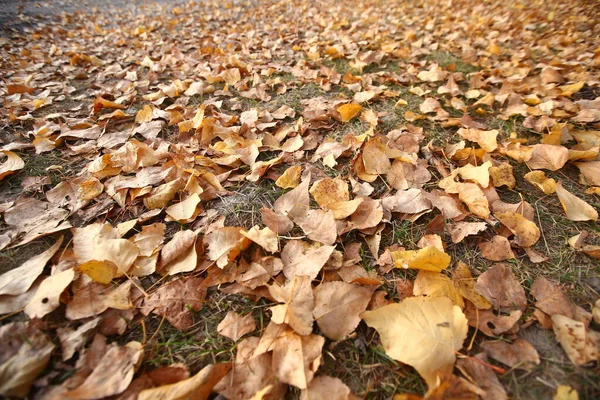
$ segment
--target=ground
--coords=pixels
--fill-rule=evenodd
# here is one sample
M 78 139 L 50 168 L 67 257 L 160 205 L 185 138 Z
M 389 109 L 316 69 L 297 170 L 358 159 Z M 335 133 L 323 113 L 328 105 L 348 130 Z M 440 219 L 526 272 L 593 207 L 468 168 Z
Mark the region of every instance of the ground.
M 312 398 L 320 392 L 313 377 L 334 377 L 357 398 L 388 399 L 405 392 L 436 399 L 435 388 L 416 364 L 390 355 L 382 328 L 370 324 L 368 315 L 414 295 L 445 299 L 465 320 L 452 321 L 446 312 L 440 325 L 464 324 L 467 335 L 455 351 L 458 361 L 444 389 L 448 398 L 552 398 L 562 384 L 574 388 L 582 400 L 600 397 L 598 359 L 600 276 L 598 249 L 600 110 L 600 13 L 597 2 L 581 0 L 567 3 L 504 1 L 258 1 L 0 1 L 0 125 L 0 274 L 15 270 L 63 239 L 32 279 L 21 285 L 22 276 L 0 279 L 1 338 L 33 337 L 51 347 L 51 354 L 24 388 L 14 389 L 0 373 L 0 395 L 37 398 L 85 398 L 106 397 L 137 393 L 172 382 L 151 374 L 174 364 L 173 383 L 218 363 L 238 362 L 239 375 L 255 368 L 269 372 L 238 382 L 231 373 L 215 389 L 226 398 L 250 398 L 270 384 L 270 398 Z M 371 291 L 363 306 L 343 303 L 355 325 L 341 338 L 334 338 L 318 317 L 312 296 L 338 282 L 358 297 L 357 290 Z M 103 392 L 93 392 L 92 360 L 103 340 L 124 354 L 138 342 L 144 349 L 140 361 L 126 364 L 132 373 Z M 331 250 L 315 274 L 293 270 L 285 248 Z M 294 359 L 276 344 L 250 361 L 242 359 L 275 325 L 284 331 L 274 343 L 303 343 L 304 358 Z M 531 344 L 540 360 L 526 366 L 524 352 L 511 362 L 486 350 L 490 342 L 515 346 L 522 340 Z M 450 264 L 423 273 L 424 266 L 401 261 L 423 246 L 449 256 Z M 254 327 L 243 339 L 226 337 L 220 324 L 232 312 L 254 319 Z M 44 281 L 63 273 L 73 275 L 33 309 L 19 298 L 34 295 Z M 563 316 L 576 325 L 587 342 L 582 360 L 559 333 Z M 456 272 L 461 261 L 467 265 L 478 293 L 461 291 Z M 363 203 L 334 221 L 331 199 L 348 208 L 351 198 Z M 15 345 L 0 356 L 3 366 L 26 361 Z M 126 306 L 110 303 L 103 294 L 127 286 Z M 531 172 L 543 171 L 553 189 L 544 191 L 532 183 Z M 496 239 L 506 243 L 512 255 L 498 258 L 497 246 L 485 252 L 485 245 Z M 68 340 L 59 335 L 91 321 L 98 325 Z M 265 280 L 255 285 L 243 277 L 259 265 Z M 308 290 L 311 306 L 297 304 L 296 284 Z M 285 231 L 265 214 L 270 209 L 294 228 Z M 520 317 L 504 330 L 493 325 L 515 311 Z M 81 303 L 86 301 L 113 305 L 89 314 Z M 302 371 L 304 382 L 282 367 L 281 358 Z M 500 268 L 511 273 L 504 281 L 485 279 Z M 286 184 L 279 179 L 295 165 L 300 173 Z M 160 293 L 179 283 L 179 301 Z M 502 182 L 493 171 L 503 168 L 515 180 Z M 394 343 L 420 343 L 420 335 L 394 339 Z M 74 342 L 75 355 L 64 359 L 65 342 Z M 452 232 L 460 226 L 472 232 L 456 240 Z M 276 316 L 278 303 L 288 306 L 283 322 Z M 317 192 L 318 182 L 345 187 Z M 482 294 L 492 311 L 474 305 Z M 265 267 L 279 261 L 283 265 L 281 274 Z M 234 395 L 224 382 L 250 392 Z M 427 273 L 447 282 L 435 288 Z M 293 318 L 310 319 L 308 332 Z M 320 349 L 313 358 L 305 340 Z M 480 315 L 494 320 L 480 326 Z M 154 239 L 142 236 L 152 229 L 158 240 Z M 585 242 L 571 239 L 584 232 Z M 507 213 L 519 223 L 506 222 Z

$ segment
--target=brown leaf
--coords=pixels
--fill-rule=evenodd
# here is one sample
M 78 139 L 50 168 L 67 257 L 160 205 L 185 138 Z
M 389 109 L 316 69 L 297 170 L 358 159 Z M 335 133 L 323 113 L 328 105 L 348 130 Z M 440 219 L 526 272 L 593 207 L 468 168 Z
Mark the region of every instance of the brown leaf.
M 487 336 L 495 337 L 509 331 L 514 331 L 516 325 L 523 313 L 519 310 L 514 310 L 504 314 L 500 313 L 496 314 L 493 310 L 479 310 L 470 302 L 466 302 L 465 312 L 470 326 L 475 327 Z
M 70 268 L 50 276 L 43 280 L 35 294 L 28 305 L 25 307 L 24 312 L 30 319 L 37 318 L 41 318 L 53 311 L 60 305 L 60 297 L 62 293 L 71 283 L 75 275 L 75 271 L 71 268 Z
M 300 226 L 309 239 L 328 245 L 334 244 L 337 238 L 337 226 L 335 220 L 333 211 L 326 211 L 320 209 L 316 210 L 309 210 L 306 212 L 299 216 L 293 216 L 293 221 L 299 226 Z
M 484 353 L 480 353 L 474 357 L 460 359 L 457 363 L 457 368 L 474 384 L 484 391 L 486 393 L 480 398 L 499 400 L 508 399 L 506 392 L 493 371 L 483 363 L 476 361 L 482 361 L 486 364 L 488 361 Z
M 520 283 L 512 272 L 511 268 L 504 264 L 498 263 L 479 276 L 475 285 L 475 289 L 491 303 L 495 309 L 509 311 L 516 309 L 523 311 L 527 305 L 527 301 L 524 290 Z
M 315 304 L 313 312 L 314 317 L 320 329 L 325 336 L 333 340 L 341 340 L 353 332 L 360 322 L 359 314 L 365 311 L 374 291 L 375 287 L 363 287 L 356 285 L 343 282 L 328 282 L 321 284 L 314 289 L 314 296 Z
M 122 310 L 126 310 L 134 308 L 130 298 L 130 292 L 134 282 L 131 280 L 126 281 L 118 286 L 109 286 L 93 282 L 82 283 L 80 279 L 72 285 L 73 297 L 67 305 L 65 314 L 68 319 L 75 320 L 86 318 L 98 315 L 110 308 Z
M 283 382 L 295 386 L 300 389 L 306 389 L 313 378 L 316 371 L 320 364 L 322 350 L 325 340 L 322 336 L 311 334 L 307 336 L 300 336 L 291 330 L 287 329 L 277 339 L 273 352 L 273 368 L 276 376 Z
M 271 320 L 277 324 L 287 324 L 298 333 L 301 335 L 309 335 L 312 331 L 314 319 L 313 316 L 314 298 L 310 278 L 305 276 L 296 276 L 284 286 L 274 285 L 269 286 L 269 292 L 274 299 L 282 304 L 270 307 L 272 314 Z
M 362 158 L 365 171 L 367 174 L 380 175 L 387 174 L 391 167 L 391 164 L 386 153 L 387 146 L 381 138 L 373 138 L 367 142 L 363 148 L 362 154 Z
M 278 235 L 282 235 L 288 233 L 292 229 L 294 225 L 292 221 L 286 216 L 282 214 L 276 212 L 268 208 L 263 207 L 261 210 L 261 217 L 262 223 Z
M 216 229 L 205 236 L 204 241 L 208 247 L 208 251 L 207 255 L 210 260 L 216 261 L 216 265 L 220 268 L 224 268 L 228 263 L 232 261 L 244 250 L 250 245 L 251 241 L 243 235 L 244 229 L 240 227 L 228 227 L 230 226 Z
M 0 339 L 3 344 L 0 353 L 0 395 L 8 397 L 27 397 L 34 381 L 47 365 L 55 346 L 45 334 L 35 328 L 33 324 L 22 322 L 14 322 L 0 326 Z
M 256 326 L 252 314 L 248 314 L 242 317 L 241 315 L 233 311 L 229 311 L 223 320 L 222 320 L 217 327 L 217 331 L 222 335 L 236 342 L 244 335 L 255 330 Z
M 0 153 L 2 153 L 6 156 L 6 160 L 0 165 L 0 180 L 13 173 L 24 168 L 25 162 L 15 153 L 11 151 L 5 150 L 0 150 Z
M 395 160 L 392 164 L 386 176 L 386 180 L 392 188 L 399 190 L 404 190 L 414 188 L 420 188 L 431 179 L 431 174 L 426 168 L 420 165 L 414 165 L 401 160 Z
M 563 167 L 568 160 L 569 154 L 568 149 L 562 146 L 557 146 L 545 144 L 538 144 L 533 146 L 533 152 L 530 159 L 525 163 L 532 169 L 547 169 L 553 171 L 558 170 Z
M 453 243 L 459 243 L 466 237 L 471 235 L 475 235 L 487 229 L 487 224 L 484 222 L 456 222 L 448 225 L 448 231 L 450 234 Z
M 64 394 L 67 398 L 86 399 L 102 398 L 119 394 L 126 390 L 133 378 L 139 360 L 143 354 L 142 345 L 138 342 L 130 342 L 123 346 L 114 346 L 110 347 L 92 372 L 81 385 L 70 391 Z
M 310 173 L 297 187 L 281 196 L 276 200 L 273 206 L 274 211 L 285 216 L 296 206 L 308 207 L 310 201 L 308 188 L 310 183 Z
M 588 313 L 583 310 L 579 311 L 578 308 L 559 287 L 542 276 L 538 276 L 531 287 L 531 293 L 538 300 L 535 304 L 536 307 L 545 313 L 551 316 L 556 314 L 560 314 L 572 319 L 579 320 L 583 322 L 588 322 L 591 318 Z M 583 319 L 581 317 L 587 315 L 587 318 Z
M 193 314 L 191 310 L 198 311 L 203 307 L 207 289 L 201 286 L 203 279 L 201 278 L 192 277 L 185 280 L 181 278 L 172 281 L 160 287 L 148 297 L 144 299 L 144 302 L 140 309 L 146 316 L 151 312 L 155 314 L 163 316 L 175 327 L 183 331 L 189 329 L 193 323 Z
M 316 377 L 311 381 L 306 390 L 303 390 L 300 397 L 300 400 L 352 400 L 352 395 L 350 390 L 340 379 L 324 375 L 321 375 Z
M 495 235 L 490 241 L 486 242 L 480 242 L 479 247 L 482 257 L 483 257 L 489 260 L 496 261 L 501 261 L 511 259 L 515 259 L 515 256 L 511 248 L 509 240 L 503 236 Z
M 319 246 L 315 244 L 311 245 L 305 242 L 298 240 L 290 240 L 284 247 L 281 253 L 281 259 L 283 262 L 283 272 L 287 279 L 292 279 L 296 276 L 308 276 L 311 280 L 315 279 L 333 252 L 336 246 Z
M 139 400 L 154 400 L 158 399 L 165 400 L 179 400 L 184 399 L 207 400 L 216 384 L 231 370 L 233 364 L 227 363 L 222 364 L 211 364 L 205 367 L 194 376 L 185 380 L 172 384 L 161 386 L 156 388 L 146 389 L 141 392 L 138 397 Z
M 66 361 L 72 358 L 75 352 L 83 347 L 100 321 L 100 318 L 95 318 L 81 325 L 75 330 L 67 326 L 58 328 L 57 331 L 57 335 L 60 341 L 62 352 L 62 360 Z
M 516 368 L 529 370 L 540 364 L 540 359 L 537 351 L 529 341 L 518 338 L 511 344 L 508 343 L 502 340 L 494 341 L 485 341 L 481 343 L 482 349 L 486 352 L 488 356 L 512 368 Z

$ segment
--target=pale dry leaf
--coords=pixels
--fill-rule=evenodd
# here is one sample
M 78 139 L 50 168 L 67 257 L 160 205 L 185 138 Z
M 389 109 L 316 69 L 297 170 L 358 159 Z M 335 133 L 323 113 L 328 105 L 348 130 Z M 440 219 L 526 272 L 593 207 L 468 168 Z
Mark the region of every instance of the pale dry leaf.
M 466 237 L 471 235 L 475 235 L 487 229 L 487 224 L 484 222 L 457 222 L 448 225 L 448 232 L 450 235 L 453 243 L 459 243 Z
M 327 282 L 321 284 L 314 289 L 314 299 L 315 303 L 313 313 L 315 319 L 320 329 L 325 336 L 333 340 L 341 340 L 353 332 L 360 322 L 360 318 L 359 314 L 366 310 L 376 287 L 364 287 L 343 282 Z
M 0 150 L 0 152 L 6 156 L 6 160 L 0 165 L 0 180 L 13 173 L 24 168 L 25 162 L 15 153 L 11 151 L 5 150 Z
M 306 336 L 301 336 L 292 330 L 287 329 L 280 335 L 275 343 L 273 351 L 273 369 L 275 374 L 280 381 L 295 386 L 300 389 L 306 389 L 310 383 L 321 363 L 322 349 L 325 342 L 324 337 L 313 334 Z
M 255 322 L 251 313 L 243 316 L 233 311 L 229 311 L 217 327 L 217 332 L 222 335 L 236 342 L 243 336 L 255 330 Z
M 0 276 L 0 295 L 19 295 L 25 293 L 44 270 L 46 264 L 59 249 L 63 240 L 62 235 L 57 242 L 45 251 L 37 255 L 32 257 L 20 266 L 9 271 Z
M 563 315 L 556 314 L 552 316 L 552 326 L 557 339 L 565 351 L 572 363 L 578 366 L 581 366 L 597 360 L 599 354 L 598 345 L 586 328 L 585 324 L 579 321 L 576 321 Z
M 556 187 L 556 193 L 568 219 L 574 221 L 598 221 L 598 213 L 593 207 L 583 200 L 572 194 L 562 186 L 562 182 L 559 182 Z
M 216 263 L 219 268 L 224 268 L 228 263 L 232 261 L 244 250 L 250 245 L 251 241 L 243 235 L 244 229 L 239 227 L 232 227 L 229 226 L 221 228 L 215 229 L 204 237 L 204 241 L 208 247 L 208 258 Z
M 325 178 L 317 181 L 313 184 L 309 191 L 319 206 L 324 208 L 333 203 L 350 200 L 348 188 L 348 183 L 342 179 L 338 178 L 333 179 L 329 178 Z
M 484 399 L 505 400 L 509 399 L 506 392 L 493 370 L 486 365 L 488 361 L 484 353 L 480 353 L 473 357 L 463 358 L 457 362 L 457 368 L 474 384 L 483 391 L 480 398 Z
M 460 350 L 467 335 L 468 327 L 467 320 L 462 311 L 447 298 L 410 297 L 397 304 L 388 305 L 373 311 L 365 311 L 361 317 L 369 326 L 377 330 L 387 355 L 394 359 L 414 367 L 425 380 L 429 387 L 435 387 L 440 374 L 451 372 L 456 358 L 455 351 Z
M 197 207 L 200 201 L 198 194 L 194 193 L 185 200 L 170 206 L 165 210 L 168 216 L 170 216 L 173 220 L 181 222 L 186 222 L 192 218 L 193 218 L 196 213 Z
M 273 205 L 273 210 L 278 213 L 285 216 L 296 206 L 301 206 L 308 207 L 310 201 L 308 188 L 310 183 L 310 173 L 298 186 L 278 198 Z
M 76 351 L 83 347 L 100 321 L 100 318 L 95 318 L 83 324 L 76 329 L 73 329 L 68 326 L 57 328 L 57 334 L 61 347 L 62 351 L 61 353 L 63 362 L 72 358 Z
M 28 305 L 25 307 L 24 312 L 30 319 L 37 318 L 41 318 L 53 311 L 60 305 L 60 297 L 62 293 L 71 283 L 75 275 L 75 271 L 71 268 L 70 268 L 50 276 L 43 280 L 35 294 Z
M 590 185 L 600 186 L 600 161 L 594 161 L 590 162 L 584 162 L 574 163 L 575 167 L 576 165 L 581 173 L 580 178 L 581 183 L 585 184 Z
M 481 188 L 477 184 L 466 182 L 457 184 L 457 190 L 460 200 L 467 205 L 468 209 L 475 215 L 486 220 L 490 214 L 489 202 Z
M 564 166 L 568 160 L 569 154 L 568 149 L 562 146 L 557 146 L 546 144 L 537 144 L 533 146 L 533 151 L 530 159 L 525 163 L 532 169 L 545 169 L 553 171 L 558 170 Z
M 241 231 L 243 235 L 252 241 L 260 245 L 265 251 L 272 253 L 277 252 L 279 247 L 278 239 L 278 235 L 270 229 L 268 227 L 261 229 L 256 225 L 246 232 Z
M 532 171 L 524 175 L 524 179 L 535 187 L 540 190 L 545 194 L 552 194 L 556 192 L 557 182 L 553 178 L 549 178 L 545 175 L 544 171 Z
M 333 211 L 326 211 L 319 209 L 315 210 L 309 210 L 301 215 L 299 216 L 293 216 L 293 221 L 302 229 L 309 239 L 326 245 L 330 245 L 334 244 L 337 238 L 337 227 Z

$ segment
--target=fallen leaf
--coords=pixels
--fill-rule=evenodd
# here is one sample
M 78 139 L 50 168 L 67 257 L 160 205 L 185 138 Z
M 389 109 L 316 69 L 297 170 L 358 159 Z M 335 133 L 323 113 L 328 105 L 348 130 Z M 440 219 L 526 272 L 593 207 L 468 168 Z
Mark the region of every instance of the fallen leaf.
M 360 318 L 359 314 L 366 310 L 374 291 L 375 287 L 364 287 L 343 282 L 327 282 L 321 284 L 314 289 L 314 306 L 313 315 L 320 329 L 326 337 L 336 341 L 341 340 L 346 337 L 354 331 L 360 322 Z
M 275 375 L 283 382 L 295 386 L 300 389 L 306 389 L 310 383 L 321 362 L 321 356 L 322 350 L 325 340 L 322 336 L 311 334 L 307 336 L 301 336 L 292 330 L 287 329 L 278 337 L 273 350 L 273 367 Z
M 75 271 L 71 268 L 57 273 L 44 279 L 29 304 L 25 307 L 24 312 L 30 319 L 37 318 L 41 318 L 53 311 L 60 305 L 60 297 L 62 293 L 71 283 L 75 275 Z
M 535 244 L 539 240 L 541 233 L 537 225 L 523 216 L 522 214 L 516 212 L 507 212 L 494 213 L 494 216 L 515 235 L 515 243 L 522 247 L 529 247 Z
M 373 311 L 365 311 L 361 317 L 369 326 L 377 330 L 387 355 L 394 359 L 414 367 L 425 380 L 429 387 L 436 387 L 438 375 L 451 372 L 456 359 L 455 351 L 460 350 L 467 335 L 468 327 L 467 320 L 462 311 L 447 298 L 410 297 L 397 304 L 388 305 Z
M 270 229 L 268 227 L 261 230 L 257 224 L 247 232 L 241 231 L 242 235 L 254 242 L 260 245 L 265 251 L 272 253 L 277 252 L 279 247 L 278 235 Z
M 577 390 L 576 390 L 570 386 L 566 385 L 558 385 L 556 393 L 553 398 L 553 400 L 579 400 L 579 396 Z
M 276 180 L 275 185 L 282 188 L 287 189 L 292 189 L 296 187 L 300 184 L 300 180 L 302 169 L 302 167 L 298 165 L 287 168 L 287 170 Z
M 46 264 L 59 249 L 63 240 L 62 235 L 57 242 L 45 251 L 37 255 L 32 257 L 20 266 L 9 271 L 0 276 L 0 295 L 19 295 L 25 293 L 44 270 Z
M 296 276 L 308 276 L 311 280 L 315 279 L 333 252 L 336 246 L 329 246 L 309 245 L 308 243 L 298 240 L 290 240 L 284 247 L 281 253 L 281 259 L 283 263 L 283 273 L 287 279 L 292 279 Z
M 250 245 L 251 241 L 243 235 L 244 229 L 239 227 L 228 227 L 230 226 L 216 229 L 205 236 L 204 241 L 208 247 L 208 258 L 216 262 L 216 265 L 220 268 L 224 268 L 228 263 L 232 261 L 245 249 Z
M 541 363 L 537 350 L 531 343 L 524 339 L 518 338 L 511 344 L 508 343 L 502 340 L 494 341 L 485 341 L 481 343 L 481 348 L 486 352 L 488 356 L 512 368 L 530 370 Z
M 479 166 L 474 166 L 470 164 L 466 164 L 466 165 L 457 169 L 459 176 L 464 180 L 471 181 L 476 183 L 483 188 L 488 188 L 490 181 L 490 168 L 492 167 L 492 163 L 489 161 Z
M 315 182 L 310 189 L 310 193 L 321 208 L 327 207 L 329 204 L 344 201 L 350 200 L 347 182 L 339 178 L 332 179 L 326 178 L 327 179 L 322 179 Z
M 24 168 L 25 162 L 15 153 L 11 151 L 5 150 L 0 150 L 0 153 L 2 153 L 6 156 L 6 160 L 0 165 L 0 180 L 13 173 Z
M 459 243 L 466 237 L 471 235 L 475 235 L 487 229 L 487 224 L 484 222 L 456 222 L 448 225 L 448 232 L 450 235 L 453 243 Z
M 210 364 L 202 369 L 197 374 L 190 378 L 173 384 L 161 386 L 156 388 L 146 389 L 140 392 L 138 398 L 140 400 L 180 400 L 184 399 L 207 400 L 211 394 L 213 387 L 232 369 L 232 364 L 227 363 L 221 364 Z
M 461 201 L 466 204 L 470 211 L 475 215 L 486 220 L 490 214 L 489 203 L 483 191 L 477 184 L 465 182 L 467 183 L 458 183 L 457 188 L 458 194 Z
M 594 361 L 598 361 L 598 346 L 591 335 L 587 331 L 584 323 L 580 322 L 559 314 L 554 314 L 552 318 L 553 329 L 557 339 L 565 351 L 572 363 L 578 366 L 582 366 Z
M 100 318 L 95 318 L 83 324 L 76 329 L 71 329 L 69 326 L 57 328 L 57 334 L 62 350 L 62 360 L 66 361 L 72 358 L 76 351 L 81 349 L 85 344 L 96 327 L 100 321 Z
M 192 277 L 184 280 L 183 278 L 176 279 L 160 287 L 148 297 L 144 299 L 143 305 L 140 307 L 140 311 L 146 316 L 151 312 L 164 317 L 175 327 L 183 331 L 189 329 L 193 324 L 193 315 L 192 311 L 198 311 L 202 309 L 206 295 L 206 289 L 201 285 L 204 279 L 197 277 Z
M 500 132 L 497 130 L 493 130 L 485 131 L 477 129 L 465 128 L 460 128 L 457 132 L 458 135 L 467 140 L 477 143 L 487 152 L 492 152 L 498 148 L 497 137 Z
M 451 258 L 449 255 L 434 246 L 429 246 L 422 249 L 409 251 L 405 250 L 397 251 L 392 251 L 391 254 L 393 260 L 396 268 L 425 270 L 428 271 L 439 272 L 444 269 L 450 264 Z
M 311 283 L 311 279 L 305 276 L 296 276 L 284 286 L 274 285 L 269 286 L 269 292 L 274 299 L 282 304 L 270 307 L 272 314 L 271 320 L 277 324 L 287 324 L 295 331 L 301 335 L 309 335 L 312 331 L 313 324 L 314 320 L 312 311 L 314 307 L 314 298 Z
M 78 270 L 83 273 L 90 277 L 93 281 L 104 284 L 109 284 L 112 280 L 117 274 L 117 268 L 115 264 L 109 261 L 103 261 L 91 260 L 79 265 Z
M 173 220 L 181 222 L 186 222 L 193 218 L 196 214 L 198 204 L 200 203 L 200 199 L 198 194 L 194 193 L 185 200 L 170 206 L 165 210 L 168 216 L 170 216 Z
M 574 163 L 575 166 L 577 166 L 581 174 L 580 176 L 580 180 L 582 184 L 600 186 L 600 161 L 593 161 L 591 162 L 584 162 Z
M 300 396 L 300 400 L 352 400 L 352 395 L 350 390 L 340 379 L 324 375 L 321 375 L 312 379 L 306 390 L 303 390 Z
M 574 221 L 590 221 L 588 220 L 596 221 L 598 218 L 598 212 L 593 207 L 583 200 L 572 194 L 563 187 L 561 182 L 559 182 L 556 187 L 556 193 L 568 219 Z
M 477 291 L 491 303 L 495 310 L 500 310 L 511 311 L 515 309 L 523 311 L 527 305 L 527 301 L 524 289 L 513 273 L 510 267 L 502 263 L 497 263 L 478 277 L 477 281 L 474 286 Z
M 553 178 L 548 178 L 543 171 L 532 171 L 524 175 L 524 179 L 540 190 L 547 195 L 555 193 L 557 184 Z
M 490 309 L 493 305 L 475 289 L 475 279 L 473 278 L 469 268 L 466 264 L 459 260 L 452 274 L 452 281 L 458 293 L 471 302 L 478 309 Z
M 33 324 L 22 322 L 14 322 L 0 326 L 0 339 L 3 344 L 0 354 L 0 395 L 8 397 L 27 397 L 34 381 L 45 368 L 49 361 L 55 346 L 44 333 L 34 328 Z
M 279 213 L 284 216 L 285 216 L 296 206 L 308 207 L 310 201 L 308 188 L 310 183 L 310 173 L 297 187 L 286 193 L 278 198 L 273 205 L 274 211 Z
M 344 104 L 337 107 L 337 112 L 340 114 L 342 122 L 348 122 L 352 119 L 359 115 L 363 108 L 363 107 L 358 104 Z
M 449 299 L 456 305 L 462 309 L 464 305 L 463 297 L 457 290 L 451 279 L 440 273 L 420 270 L 414 282 L 413 292 L 414 296 L 425 296 L 433 298 L 438 297 L 444 297 Z
M 320 209 L 316 210 L 309 210 L 303 213 L 299 216 L 293 216 L 293 221 L 302 229 L 309 239 L 328 245 L 334 244 L 337 238 L 337 227 L 333 211 L 326 211 Z
M 248 314 L 242 317 L 241 315 L 233 311 L 229 311 L 217 327 L 217 332 L 222 335 L 236 342 L 243 336 L 248 333 L 254 331 L 256 327 L 252 314 Z
M 484 242 L 479 243 L 479 248 L 481 252 L 482 257 L 492 261 L 502 261 L 510 259 L 516 259 L 515 255 L 512 250 L 509 240 L 503 236 L 495 235 L 490 241 Z
M 568 160 L 569 154 L 568 149 L 562 146 L 557 146 L 545 144 L 538 144 L 533 146 L 533 151 L 530 159 L 525 163 L 532 169 L 547 169 L 553 171 L 558 170 L 563 167 Z
M 494 399 L 501 400 L 508 399 L 506 392 L 493 370 L 485 365 L 488 361 L 484 353 L 480 353 L 473 357 L 463 358 L 457 362 L 457 368 L 474 384 L 484 391 L 480 398 L 487 399 Z
M 77 398 L 90 399 L 107 397 L 119 394 L 126 390 L 133 378 L 139 360 L 143 354 L 142 344 L 138 342 L 130 342 L 123 346 L 114 346 L 110 347 L 91 373 L 80 386 L 64 394 L 68 398 Z

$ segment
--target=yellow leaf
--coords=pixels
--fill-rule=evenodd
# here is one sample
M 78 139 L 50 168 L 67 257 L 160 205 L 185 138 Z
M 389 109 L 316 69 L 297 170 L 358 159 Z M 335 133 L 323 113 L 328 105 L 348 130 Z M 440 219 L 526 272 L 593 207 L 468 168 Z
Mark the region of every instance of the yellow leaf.
M 363 108 L 361 105 L 357 104 L 344 104 L 337 107 L 337 110 L 340 114 L 343 122 L 347 122 L 359 115 Z
M 546 194 L 552 194 L 556 192 L 556 188 L 557 182 L 552 178 L 546 177 L 544 171 L 532 171 L 524 175 L 524 179 L 540 190 Z
M 566 97 L 570 97 L 574 94 L 580 91 L 583 87 L 585 83 L 586 82 L 582 81 L 569 85 L 558 86 L 561 91 L 561 95 Z
M 553 400 L 579 400 L 579 398 L 577 390 L 576 390 L 570 386 L 566 385 L 559 385 L 556 392 L 555 397 L 554 395 Z
M 200 203 L 200 198 L 195 192 L 185 200 L 176 204 L 171 205 L 166 209 L 166 213 L 172 218 L 177 221 L 185 222 L 193 217 L 196 212 L 198 204 Z
M 298 165 L 289 168 L 276 180 L 275 185 L 281 188 L 287 189 L 290 188 L 294 188 L 298 186 L 300 182 L 302 167 Z
M 247 232 L 240 231 L 243 235 L 252 241 L 260 245 L 264 249 L 272 254 L 278 250 L 278 238 L 277 234 L 267 227 L 261 230 L 257 224 Z
M 572 194 L 563 188 L 562 184 L 559 182 L 556 188 L 556 193 L 568 219 L 575 221 L 590 221 L 588 220 L 596 221 L 598 218 L 598 212 L 593 207 L 583 200 Z
M 506 186 L 510 189 L 514 188 L 516 184 L 515 178 L 513 174 L 513 168 L 508 162 L 504 162 L 498 165 L 493 166 L 489 169 L 489 173 L 493 183 L 494 187 Z
M 13 173 L 18 170 L 22 169 L 25 164 L 23 160 L 15 153 L 11 151 L 0 151 L 2 153 L 6 156 L 6 161 L 0 165 L 0 180 Z
M 440 273 L 420 270 L 414 282 L 413 293 L 416 296 L 441 297 L 449 298 L 453 303 L 463 309 L 464 305 L 463 297 L 456 289 L 451 279 Z
M 467 335 L 468 327 L 467 319 L 458 306 L 454 305 L 450 299 L 443 297 L 408 297 L 400 303 L 387 305 L 372 311 L 363 312 L 361 317 L 368 325 L 378 331 L 386 354 L 392 358 L 415 368 L 431 388 L 435 387 L 440 374 L 451 373 L 456 359 L 455 351 L 460 350 Z
M 309 191 L 316 201 L 321 207 L 326 207 L 330 204 L 348 200 L 350 199 L 348 187 L 348 183 L 342 179 L 338 178 L 333 179 L 329 178 L 325 178 L 317 181 L 313 184 Z
M 135 122 L 139 123 L 148 122 L 152 121 L 153 117 L 153 110 L 151 106 L 146 104 L 143 108 L 138 111 L 135 118 Z
M 486 188 L 489 186 L 490 176 L 489 170 L 492 165 L 491 161 L 488 161 L 480 166 L 476 167 L 470 164 L 466 164 L 465 166 L 458 168 L 458 174 L 463 180 L 467 180 L 472 181 L 478 183 L 481 187 Z
M 116 275 L 117 273 L 117 266 L 113 262 L 109 261 L 103 261 L 91 260 L 86 262 L 78 267 L 79 271 L 83 272 L 96 282 L 104 284 L 109 284 Z
M 494 216 L 516 236 L 516 243 L 522 247 L 529 247 L 536 243 L 539 239 L 541 234 L 539 229 L 535 223 L 529 220 L 519 213 L 513 212 L 503 212 L 494 214 Z
M 492 307 L 490 302 L 475 290 L 475 280 L 472 276 L 471 272 L 466 264 L 461 261 L 457 263 L 452 275 L 452 280 L 456 289 L 462 296 L 470 301 L 475 305 L 477 309 L 489 309 Z
M 415 269 L 438 272 L 448 267 L 452 258 L 447 254 L 434 246 L 429 246 L 419 250 L 401 251 L 392 251 L 391 254 L 396 268 Z

